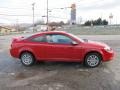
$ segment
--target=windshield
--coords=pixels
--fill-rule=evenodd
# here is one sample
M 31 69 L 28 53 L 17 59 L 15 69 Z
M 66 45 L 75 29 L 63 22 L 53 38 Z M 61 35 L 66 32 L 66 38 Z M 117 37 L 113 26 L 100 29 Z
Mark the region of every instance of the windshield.
M 69 33 L 68 34 L 77 39 L 81 41 L 82 42 L 84 42 L 84 40 L 73 34 Z

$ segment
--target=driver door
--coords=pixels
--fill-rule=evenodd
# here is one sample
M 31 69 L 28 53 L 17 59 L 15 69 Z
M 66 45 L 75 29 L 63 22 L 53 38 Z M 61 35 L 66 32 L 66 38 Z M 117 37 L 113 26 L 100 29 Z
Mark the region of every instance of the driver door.
M 50 35 L 46 35 L 47 41 L 48 44 L 44 47 L 46 47 L 46 52 L 45 52 L 46 54 L 45 55 L 46 59 L 50 60 L 59 61 L 59 60 L 62 61 L 60 60 L 65 61 L 69 61 L 73 60 L 73 59 L 78 61 L 79 59 L 80 61 L 80 55 L 81 57 L 80 53 L 81 55 L 82 49 L 78 47 L 80 46 L 78 45 L 72 45 L 73 40 L 69 37 L 65 35 L 61 34 L 48 34 Z

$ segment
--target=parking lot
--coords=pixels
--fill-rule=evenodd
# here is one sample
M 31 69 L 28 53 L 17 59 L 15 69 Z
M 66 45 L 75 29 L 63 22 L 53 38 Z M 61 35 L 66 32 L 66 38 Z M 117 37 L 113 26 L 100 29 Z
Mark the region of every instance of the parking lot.
M 115 50 L 116 54 L 114 60 L 112 61 L 101 64 L 99 67 L 90 69 L 89 68 L 85 68 L 82 64 L 78 63 L 74 63 L 56 62 L 39 62 L 34 65 L 35 66 L 29 67 L 25 67 L 21 64 L 20 60 L 15 59 L 10 56 L 9 51 L 10 46 L 11 38 L 15 36 L 20 36 L 18 35 L 10 35 L 8 36 L 0 36 L 0 90 L 120 90 L 120 44 L 120 35 L 78 35 L 79 37 L 88 39 L 93 40 L 101 41 L 106 43 L 112 47 Z M 23 34 L 23 36 L 28 36 L 28 34 Z

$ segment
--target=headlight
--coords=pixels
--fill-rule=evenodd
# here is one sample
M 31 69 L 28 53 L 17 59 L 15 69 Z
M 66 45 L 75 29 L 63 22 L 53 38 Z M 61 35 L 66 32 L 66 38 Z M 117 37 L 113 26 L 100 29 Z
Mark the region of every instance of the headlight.
M 105 51 L 110 52 L 112 49 L 108 46 L 107 45 L 104 49 Z

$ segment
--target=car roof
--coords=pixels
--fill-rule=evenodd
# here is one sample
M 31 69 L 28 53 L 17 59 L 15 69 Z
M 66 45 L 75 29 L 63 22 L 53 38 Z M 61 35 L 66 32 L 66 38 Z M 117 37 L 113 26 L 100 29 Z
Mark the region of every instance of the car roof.
M 37 35 L 42 34 L 56 34 L 54 33 L 62 34 L 66 34 L 66 32 L 64 31 L 47 31 L 43 32 L 37 33 Z

